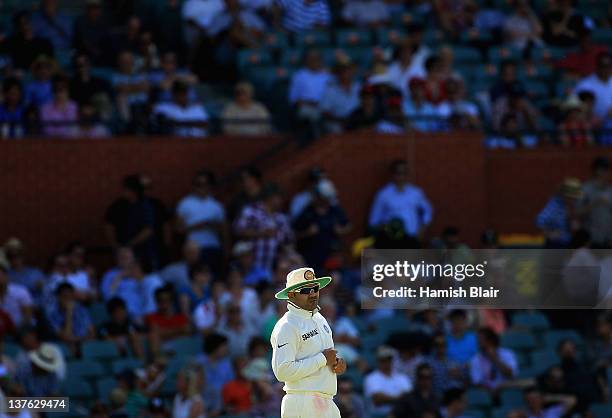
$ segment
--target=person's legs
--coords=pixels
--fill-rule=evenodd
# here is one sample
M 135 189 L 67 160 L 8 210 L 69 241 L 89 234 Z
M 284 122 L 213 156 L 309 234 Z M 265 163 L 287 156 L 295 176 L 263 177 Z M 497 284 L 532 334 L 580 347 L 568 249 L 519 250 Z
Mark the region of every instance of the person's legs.
M 281 418 L 302 418 L 308 416 L 304 410 L 304 401 L 306 397 L 302 395 L 286 394 L 283 398 L 281 404 Z

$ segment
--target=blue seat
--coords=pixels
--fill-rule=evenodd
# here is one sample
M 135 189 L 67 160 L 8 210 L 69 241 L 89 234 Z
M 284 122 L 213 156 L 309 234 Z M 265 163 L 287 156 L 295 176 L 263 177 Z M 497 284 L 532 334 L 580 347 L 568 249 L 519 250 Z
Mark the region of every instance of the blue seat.
M 501 345 L 504 347 L 516 350 L 533 350 L 536 346 L 536 341 L 533 335 L 529 333 L 525 332 L 517 331 L 508 331 L 501 336 Z
M 593 42 L 610 45 L 611 43 L 612 45 L 612 28 L 598 28 L 594 30 L 593 30 L 592 34 L 591 34 Z
M 126 359 L 121 359 L 113 361 L 111 365 L 111 368 L 113 375 L 116 375 L 127 369 L 132 370 L 137 369 L 143 367 L 144 364 L 142 360 L 135 358 L 124 358 Z
M 109 316 L 105 304 L 99 302 L 91 305 L 88 309 L 94 327 L 97 327 L 101 325 L 105 322 L 109 320 Z
M 524 402 L 523 394 L 521 390 L 517 389 L 505 389 L 501 391 L 500 397 L 501 403 L 504 407 L 513 407 L 522 406 Z
M 545 371 L 549 368 L 560 363 L 560 359 L 555 351 L 547 349 L 543 349 L 532 352 L 530 358 L 532 367 L 535 371 L 539 371 L 541 373 Z
M 105 375 L 106 371 L 102 365 L 96 361 L 92 360 L 75 360 L 67 363 L 67 375 L 71 377 L 90 378 L 97 378 Z
M 96 384 L 97 397 L 103 401 L 108 401 L 109 396 L 112 390 L 117 387 L 117 381 L 113 378 L 104 378 L 97 381 Z
M 201 353 L 203 348 L 203 338 L 199 335 L 195 336 L 177 338 L 173 340 L 166 343 L 166 351 L 172 353 L 176 356 L 192 356 Z
M 491 411 L 491 418 L 507 418 L 507 414 L 515 408 L 509 407 L 501 407 L 495 409 Z
M 303 62 L 304 58 L 304 48 L 289 48 L 284 50 L 280 56 L 280 60 L 279 62 L 281 66 L 292 67 L 296 68 L 301 66 Z
M 107 341 L 97 341 L 87 341 L 83 343 L 82 348 L 82 354 L 84 359 L 101 360 L 111 360 L 119 357 L 119 352 L 117 346 L 113 342 Z
M 237 56 L 239 70 L 243 71 L 247 68 L 253 66 L 260 66 L 267 65 L 271 63 L 271 55 L 269 51 L 265 49 L 246 49 L 238 52 L 238 58 Z
M 325 31 L 313 30 L 315 31 L 307 31 L 298 33 L 294 35 L 295 45 L 303 48 L 306 47 L 318 47 L 327 46 L 332 44 L 331 37 L 329 32 Z
M 550 328 L 550 322 L 546 316 L 538 312 L 520 312 L 515 314 L 512 318 L 512 326 L 520 328 L 526 328 L 532 330 L 544 330 Z
M 285 49 L 289 44 L 288 36 L 285 33 L 278 31 L 272 32 L 266 34 L 263 42 L 266 47 L 272 49 Z
M 476 48 L 458 46 L 453 48 L 454 62 L 464 64 L 473 64 L 482 62 L 482 55 Z
M 486 391 L 482 389 L 477 389 L 471 388 L 466 391 L 466 397 L 467 403 L 469 408 L 478 408 L 482 407 L 487 408 L 492 405 L 492 400 L 490 394 Z
M 559 343 L 564 340 L 569 339 L 573 341 L 577 346 L 583 346 L 583 339 L 576 331 L 572 330 L 552 330 L 547 332 L 544 336 L 544 343 L 547 348 L 551 350 L 556 350 Z
M 489 50 L 489 62 L 497 64 L 504 60 L 511 59 L 517 60 L 521 59 L 521 54 L 517 51 L 511 48 L 505 47 L 494 47 Z
M 595 418 L 608 418 L 612 417 L 612 405 L 608 404 L 592 404 L 589 408 Z
M 379 28 L 376 33 L 377 33 L 377 38 L 379 46 L 387 46 L 391 44 L 396 44 L 402 40 L 406 34 L 404 30 L 396 28 Z
M 340 29 L 336 31 L 336 42 L 338 46 L 346 47 L 347 46 L 368 45 L 372 45 L 372 35 L 369 30 L 357 29 Z
M 487 418 L 487 414 L 484 411 L 476 409 L 468 409 L 470 410 L 466 410 L 463 416 L 471 418 Z
M 79 378 L 68 376 L 61 384 L 60 389 L 62 396 L 66 396 L 72 398 L 80 400 L 86 400 L 93 399 L 95 395 L 91 385 L 86 380 Z

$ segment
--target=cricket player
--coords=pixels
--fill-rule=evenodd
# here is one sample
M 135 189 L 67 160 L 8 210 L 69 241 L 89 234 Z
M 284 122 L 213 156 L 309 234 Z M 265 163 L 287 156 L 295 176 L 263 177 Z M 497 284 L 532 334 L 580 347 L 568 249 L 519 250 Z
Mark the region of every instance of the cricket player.
M 288 311 L 276 324 L 271 336 L 271 342 L 273 350 L 272 369 L 278 380 L 284 382 L 285 395 L 281 404 L 281 418 L 340 418 L 340 411 L 332 400 L 337 391 L 337 375 L 342 374 L 346 371 L 346 361 L 338 357 L 334 346 L 331 329 L 325 318 L 320 314 L 318 305 L 319 291 L 331 282 L 331 277 L 316 278 L 312 268 L 301 268 L 291 271 L 287 276 L 286 288 L 276 294 L 276 298 L 288 300 Z

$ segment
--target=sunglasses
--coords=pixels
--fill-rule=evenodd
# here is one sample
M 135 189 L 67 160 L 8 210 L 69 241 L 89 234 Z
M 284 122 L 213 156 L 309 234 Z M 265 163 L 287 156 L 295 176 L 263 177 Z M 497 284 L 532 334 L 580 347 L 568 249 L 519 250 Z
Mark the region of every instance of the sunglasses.
M 308 295 L 312 293 L 318 293 L 319 289 L 319 285 L 314 286 L 310 287 L 305 287 L 298 290 L 296 291 L 299 293 L 303 295 Z

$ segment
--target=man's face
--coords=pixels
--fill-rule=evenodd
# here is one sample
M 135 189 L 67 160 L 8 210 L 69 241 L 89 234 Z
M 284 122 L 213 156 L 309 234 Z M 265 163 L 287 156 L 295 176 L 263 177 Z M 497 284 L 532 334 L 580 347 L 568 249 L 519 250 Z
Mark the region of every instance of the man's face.
M 513 65 L 507 65 L 502 68 L 502 70 L 501 77 L 504 82 L 511 82 L 515 80 L 516 78 L 516 67 Z
M 420 390 L 425 391 L 431 391 L 433 386 L 433 375 L 431 369 L 423 368 L 425 369 L 420 370 L 417 376 L 417 386 Z
M 205 176 L 199 176 L 194 179 L 194 190 L 196 194 L 204 196 L 208 195 L 210 191 L 210 185 L 207 177 Z
M 117 259 L 117 263 L 120 268 L 125 269 L 129 267 L 134 261 L 134 255 L 131 249 L 129 248 L 121 248 L 118 252 Z
M 318 52 L 314 51 L 311 51 L 307 56 L 306 61 L 306 65 L 309 69 L 314 70 L 318 70 L 321 66 L 321 58 Z
M 402 184 L 406 182 L 407 180 L 407 167 L 403 164 L 396 167 L 393 174 L 393 181 L 397 184 Z
M 127 311 L 125 307 L 121 306 L 115 308 L 112 312 L 111 317 L 114 323 L 121 323 L 125 321 L 127 317 Z
M 451 327 L 453 332 L 457 333 L 461 333 L 465 331 L 466 329 L 466 319 L 462 317 L 459 316 L 455 317 L 451 320 Z
M 172 298 L 171 294 L 167 292 L 162 292 L 164 293 L 159 294 L 156 301 L 158 311 L 163 312 L 170 312 L 172 307 Z
M 302 288 L 292 292 L 289 292 L 289 297 L 291 301 L 301 308 L 310 311 L 314 310 L 318 306 L 319 294 L 319 286 L 316 284 L 309 284 L 302 287 Z
M 171 73 L 175 72 L 177 64 L 176 61 L 176 55 L 173 53 L 167 53 L 163 56 L 161 65 L 164 72 L 169 73 Z
M 379 358 L 378 360 L 379 368 L 382 372 L 386 374 L 390 374 L 392 369 L 392 357 L 388 356 L 390 357 Z

